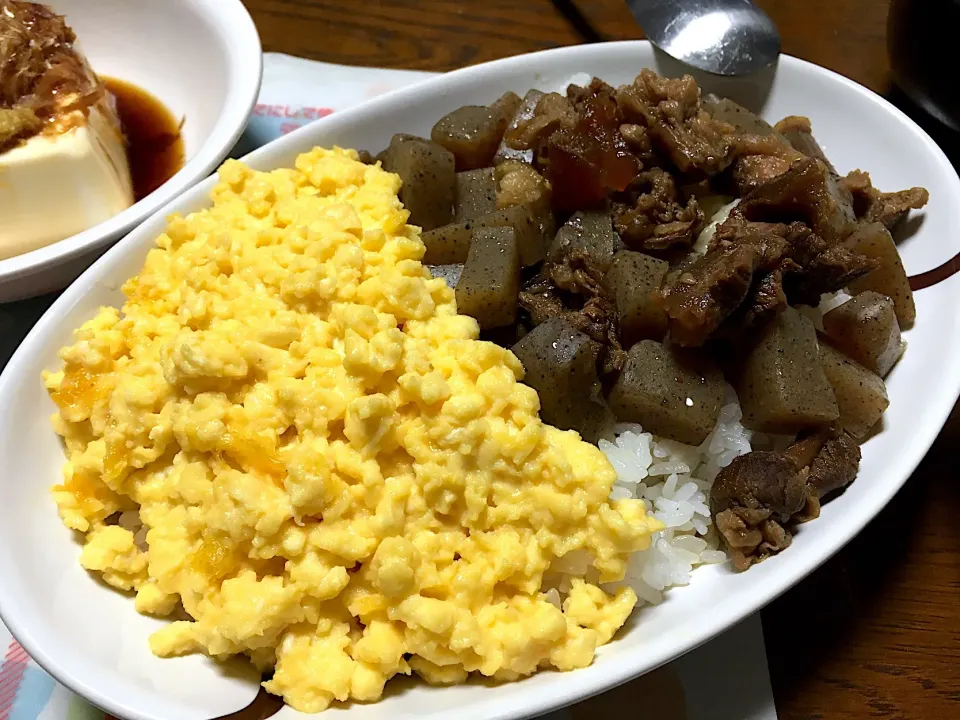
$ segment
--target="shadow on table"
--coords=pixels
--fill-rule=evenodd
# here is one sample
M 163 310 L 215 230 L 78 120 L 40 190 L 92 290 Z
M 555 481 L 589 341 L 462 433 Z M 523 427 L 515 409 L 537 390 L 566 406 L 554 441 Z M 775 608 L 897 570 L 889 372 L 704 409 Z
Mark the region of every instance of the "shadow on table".
M 929 631 L 946 648 L 952 643 L 960 613 L 955 601 L 955 579 L 960 571 L 960 533 L 954 517 L 960 505 L 960 492 L 956 480 L 956 446 L 960 439 L 960 407 L 958 403 L 937 441 L 911 478 L 889 504 L 847 547 L 804 581 L 766 608 L 762 614 L 771 679 L 778 706 L 809 707 L 819 702 L 806 694 L 811 686 L 826 680 L 844 691 L 858 690 L 867 695 L 869 685 L 897 680 L 903 671 L 892 658 L 888 665 L 877 664 L 878 647 L 895 652 L 902 648 L 910 649 L 916 630 Z M 926 689 L 932 681 L 910 677 L 901 680 L 915 680 Z

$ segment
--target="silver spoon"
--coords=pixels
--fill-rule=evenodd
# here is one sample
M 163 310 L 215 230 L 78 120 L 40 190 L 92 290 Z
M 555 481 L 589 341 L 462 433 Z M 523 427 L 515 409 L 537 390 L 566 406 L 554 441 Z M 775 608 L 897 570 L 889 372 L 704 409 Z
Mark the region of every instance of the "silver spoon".
M 733 76 L 753 74 L 775 63 L 781 50 L 780 35 L 771 18 L 749 0 L 626 0 L 629 8 L 651 42 L 671 57 L 701 70 L 718 75 Z

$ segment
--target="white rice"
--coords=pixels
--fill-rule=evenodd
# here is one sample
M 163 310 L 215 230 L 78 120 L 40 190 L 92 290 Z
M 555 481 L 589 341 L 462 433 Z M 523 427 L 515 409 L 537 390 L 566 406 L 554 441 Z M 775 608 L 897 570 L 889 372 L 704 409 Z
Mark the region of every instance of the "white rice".
M 651 514 L 667 526 L 653 535 L 650 549 L 634 554 L 630 561 L 624 581 L 606 587 L 610 590 L 626 583 L 635 589 L 639 599 L 638 605 L 660 603 L 667 588 L 689 584 L 692 570 L 701 565 L 724 562 L 727 556 L 718 547 L 718 536 L 712 525 L 709 507 L 710 488 L 718 472 L 735 458 L 751 450 L 751 432 L 742 426 L 740 407 L 732 388 L 728 389 L 715 429 L 700 446 L 695 447 L 650 435 L 637 425 L 620 425 L 615 427 L 615 441 L 600 440 L 599 445 L 617 472 L 617 480 L 611 493 L 612 498 L 643 498 Z M 574 552 L 556 562 L 552 569 L 562 574 L 552 579 L 561 595 L 569 588 L 569 576 L 591 576 L 590 559 L 585 553 Z

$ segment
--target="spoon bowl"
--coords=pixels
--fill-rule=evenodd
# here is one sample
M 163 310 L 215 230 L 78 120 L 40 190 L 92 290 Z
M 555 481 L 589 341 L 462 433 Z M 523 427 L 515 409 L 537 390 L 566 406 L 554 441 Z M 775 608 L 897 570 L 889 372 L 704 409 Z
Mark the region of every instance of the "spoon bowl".
M 665 53 L 682 62 L 709 73 L 726 76 L 752 75 L 776 63 L 781 47 L 779 32 L 769 16 L 749 0 L 627 0 L 627 5 L 651 42 Z

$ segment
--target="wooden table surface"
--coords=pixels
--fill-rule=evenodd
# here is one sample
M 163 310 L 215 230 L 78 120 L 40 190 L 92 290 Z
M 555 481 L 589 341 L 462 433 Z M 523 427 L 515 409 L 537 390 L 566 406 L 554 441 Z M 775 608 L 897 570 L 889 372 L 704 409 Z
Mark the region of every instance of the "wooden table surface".
M 858 718 L 924 719 L 960 717 L 960 487 L 951 448 L 960 441 L 960 414 L 958 412 L 907 487 L 855 541 L 809 578 L 762 612 L 777 707 L 781 718 Z M 259 27 L 265 48 L 336 63 L 442 71 L 506 56 L 580 42 L 594 34 L 604 39 L 630 39 L 643 37 L 621 0 L 582 0 L 573 7 L 581 12 L 580 30 L 548 0 L 294 0 L 245 0 Z M 889 67 L 885 45 L 887 0 L 757 0 L 781 28 L 784 51 L 827 67 L 882 93 L 887 92 Z

